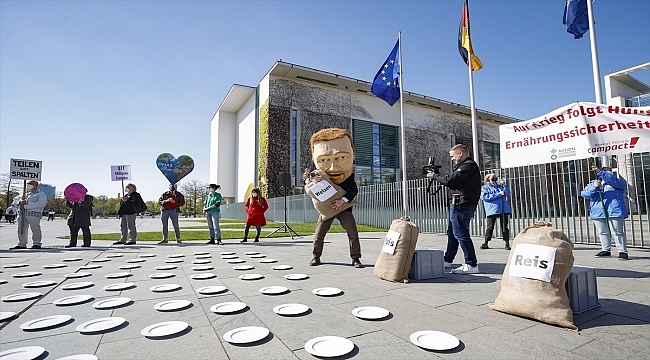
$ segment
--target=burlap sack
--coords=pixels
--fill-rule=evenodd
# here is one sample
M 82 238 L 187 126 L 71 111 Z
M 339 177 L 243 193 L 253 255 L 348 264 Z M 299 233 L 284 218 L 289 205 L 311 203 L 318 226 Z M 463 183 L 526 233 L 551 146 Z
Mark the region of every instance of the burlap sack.
M 329 205 L 337 199 L 339 199 L 345 195 L 346 191 L 339 186 L 333 183 L 325 172 L 318 170 L 311 171 L 311 177 L 318 175 L 325 181 L 331 184 L 337 193 L 325 201 L 320 201 L 311 189 L 318 182 L 312 181 L 308 181 L 305 186 L 305 191 L 312 199 L 315 209 L 319 212 L 321 221 L 324 221 L 353 206 L 358 204 L 357 200 L 353 200 L 343 204 L 339 209 L 334 209 Z
M 394 282 L 408 282 L 408 276 L 419 234 L 419 228 L 414 223 L 410 222 L 410 218 L 406 216 L 399 219 L 393 220 L 389 231 L 394 231 L 400 234 L 399 238 L 396 245 L 394 255 L 381 251 L 379 256 L 374 266 L 374 274 L 378 277 L 382 279 Z
M 526 228 L 516 236 L 501 282 L 501 289 L 496 301 L 489 306 L 495 310 L 538 320 L 543 322 L 577 330 L 573 322 L 573 316 L 565 286 L 567 280 L 572 270 L 574 259 L 572 252 L 574 245 L 561 230 L 552 228 L 551 223 L 539 222 L 534 225 Z M 534 279 L 510 276 L 509 274 L 512 258 L 516 248 L 519 244 L 532 244 L 548 246 L 556 249 L 555 259 L 550 283 Z

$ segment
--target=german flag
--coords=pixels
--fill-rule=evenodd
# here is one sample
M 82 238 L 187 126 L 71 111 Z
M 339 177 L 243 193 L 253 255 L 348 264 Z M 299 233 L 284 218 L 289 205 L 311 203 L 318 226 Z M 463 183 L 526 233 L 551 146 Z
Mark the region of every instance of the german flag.
M 468 64 L 468 53 L 471 54 L 472 67 L 472 71 L 480 70 L 483 66 L 480 60 L 474 53 L 471 41 L 470 30 L 470 25 L 468 5 L 468 1 L 464 0 L 464 6 L 463 11 L 459 28 L 458 41 L 458 46 L 459 52 L 465 63 Z

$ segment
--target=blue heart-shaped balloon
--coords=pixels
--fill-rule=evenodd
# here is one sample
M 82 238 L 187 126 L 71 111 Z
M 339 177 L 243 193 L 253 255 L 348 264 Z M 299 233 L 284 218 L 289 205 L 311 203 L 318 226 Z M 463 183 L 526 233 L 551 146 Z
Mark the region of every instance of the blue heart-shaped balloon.
M 156 164 L 160 171 L 161 171 L 171 184 L 175 184 L 194 170 L 194 161 L 189 155 L 182 155 L 176 158 L 170 153 L 161 153 L 156 160 Z

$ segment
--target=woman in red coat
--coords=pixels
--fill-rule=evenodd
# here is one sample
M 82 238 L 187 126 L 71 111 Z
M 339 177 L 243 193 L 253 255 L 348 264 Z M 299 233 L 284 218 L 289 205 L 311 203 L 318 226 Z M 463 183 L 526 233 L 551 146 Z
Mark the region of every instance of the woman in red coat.
M 254 188 L 251 193 L 251 197 L 247 201 L 245 206 L 247 214 L 246 224 L 244 238 L 241 242 L 243 243 L 247 242 L 250 227 L 255 226 L 257 233 L 254 242 L 259 242 L 259 238 L 262 226 L 266 225 L 266 220 L 264 214 L 268 209 L 268 205 L 266 199 L 262 197 L 258 188 Z

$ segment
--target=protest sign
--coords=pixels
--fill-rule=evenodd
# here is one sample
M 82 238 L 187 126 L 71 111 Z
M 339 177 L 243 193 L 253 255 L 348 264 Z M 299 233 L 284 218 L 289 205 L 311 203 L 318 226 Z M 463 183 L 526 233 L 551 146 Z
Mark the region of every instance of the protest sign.
M 30 180 L 41 181 L 42 161 L 29 160 L 21 159 L 11 159 L 10 170 L 10 179 L 16 179 L 30 181 Z
M 118 181 L 131 180 L 131 166 L 129 165 L 117 165 L 115 166 L 111 166 L 111 181 Z

